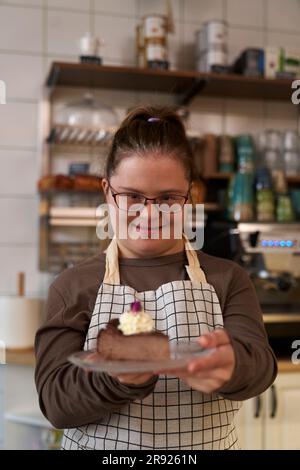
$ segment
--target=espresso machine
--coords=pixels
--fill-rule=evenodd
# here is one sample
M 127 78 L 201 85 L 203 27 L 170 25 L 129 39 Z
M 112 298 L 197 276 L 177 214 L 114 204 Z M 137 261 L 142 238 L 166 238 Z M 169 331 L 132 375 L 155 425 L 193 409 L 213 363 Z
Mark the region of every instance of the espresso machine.
M 204 246 L 204 251 L 211 254 L 232 259 L 241 265 L 248 273 L 254 285 L 261 307 L 264 321 L 271 345 L 278 356 L 290 358 L 293 351 L 292 346 L 293 340 L 300 340 L 300 223 L 281 224 L 277 223 L 244 223 L 216 222 L 209 230 L 214 232 L 204 235 L 207 242 Z

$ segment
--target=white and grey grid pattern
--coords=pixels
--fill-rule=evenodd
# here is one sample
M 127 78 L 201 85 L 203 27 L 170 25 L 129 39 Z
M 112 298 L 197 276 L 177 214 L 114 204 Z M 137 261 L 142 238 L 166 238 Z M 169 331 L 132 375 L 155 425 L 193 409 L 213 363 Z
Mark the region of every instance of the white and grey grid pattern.
M 234 415 L 241 403 L 224 399 L 216 394 L 207 395 L 193 390 L 177 378 L 161 376 L 154 392 L 143 400 L 135 401 L 123 407 L 117 412 L 103 416 L 101 424 L 84 426 L 65 431 L 62 448 L 67 449 L 103 449 L 112 450 L 139 449 L 190 450 L 213 449 L 228 449 L 239 448 L 233 422 Z M 155 291 L 138 292 L 129 286 L 102 284 L 99 289 L 84 349 L 96 348 L 96 340 L 99 330 L 105 327 L 110 319 L 119 317 L 130 305 L 135 300 L 140 300 L 146 311 L 152 313 L 157 328 L 168 335 L 171 341 L 190 340 L 218 327 L 223 327 L 223 318 L 218 298 L 214 289 L 210 284 L 200 283 L 196 285 L 188 280 L 176 281 L 162 285 Z

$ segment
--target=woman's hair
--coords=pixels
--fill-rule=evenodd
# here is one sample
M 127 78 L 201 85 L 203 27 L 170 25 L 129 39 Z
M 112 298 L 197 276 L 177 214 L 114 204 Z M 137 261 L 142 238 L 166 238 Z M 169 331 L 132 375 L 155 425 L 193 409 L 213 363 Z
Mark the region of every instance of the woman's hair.
M 162 153 L 177 160 L 182 164 L 188 181 L 192 182 L 194 175 L 193 154 L 185 132 L 184 126 L 180 118 L 171 108 L 165 107 L 150 107 L 139 107 L 132 110 L 123 121 L 113 137 L 106 164 L 106 178 L 111 177 L 124 157 L 125 158 L 134 154 L 142 157 L 149 153 L 159 156 Z

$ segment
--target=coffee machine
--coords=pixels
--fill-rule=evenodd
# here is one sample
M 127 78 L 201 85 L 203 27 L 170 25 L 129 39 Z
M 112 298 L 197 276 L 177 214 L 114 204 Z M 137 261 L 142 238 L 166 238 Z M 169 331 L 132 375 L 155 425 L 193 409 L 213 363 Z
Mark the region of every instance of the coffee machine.
M 248 273 L 254 285 L 261 307 L 264 321 L 271 345 L 278 356 L 290 358 L 293 351 L 292 346 L 293 340 L 300 340 L 300 223 L 281 224 L 277 223 L 246 223 L 214 222 L 213 227 L 214 237 L 211 232 L 206 234 L 205 238 L 207 242 L 204 246 L 204 251 L 214 255 L 229 258 L 240 264 Z M 212 231 L 212 225 L 208 230 Z

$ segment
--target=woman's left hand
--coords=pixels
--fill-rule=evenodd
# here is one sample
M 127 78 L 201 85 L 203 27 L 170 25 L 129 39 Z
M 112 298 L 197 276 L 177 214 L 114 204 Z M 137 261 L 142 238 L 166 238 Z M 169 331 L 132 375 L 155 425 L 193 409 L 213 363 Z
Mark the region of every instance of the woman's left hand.
M 161 374 L 178 377 L 193 389 L 206 393 L 211 393 L 221 388 L 225 383 L 229 381 L 232 376 L 235 366 L 235 358 L 234 351 L 227 333 L 224 329 L 217 329 L 217 330 L 199 337 L 198 342 L 204 349 L 215 348 L 215 351 L 208 355 L 191 361 L 185 369 L 173 370 L 165 370 L 157 372 Z

